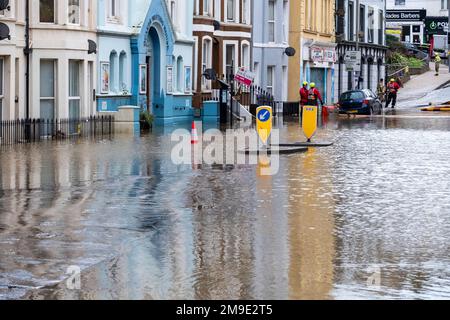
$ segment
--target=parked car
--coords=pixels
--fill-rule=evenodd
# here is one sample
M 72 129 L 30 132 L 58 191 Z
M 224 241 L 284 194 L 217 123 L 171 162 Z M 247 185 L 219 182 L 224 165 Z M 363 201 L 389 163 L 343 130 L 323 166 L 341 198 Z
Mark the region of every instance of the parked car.
M 381 102 L 377 96 L 374 92 L 368 89 L 362 90 L 354 90 L 346 92 L 341 95 L 338 103 L 339 113 L 342 114 L 349 114 L 372 115 L 378 115 L 382 114 L 383 107 Z

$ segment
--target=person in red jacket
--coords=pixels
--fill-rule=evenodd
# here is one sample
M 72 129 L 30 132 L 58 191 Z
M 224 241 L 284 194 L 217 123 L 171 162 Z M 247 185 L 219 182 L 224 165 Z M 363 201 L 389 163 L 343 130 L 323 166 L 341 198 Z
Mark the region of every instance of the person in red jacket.
M 300 90 L 300 103 L 301 107 L 307 105 L 309 92 L 308 87 L 308 82 L 304 81 L 306 82 L 303 82 L 303 86 Z
M 387 100 L 386 108 L 388 108 L 392 101 L 392 108 L 395 108 L 397 99 L 397 95 L 400 88 L 400 85 L 394 80 L 396 79 L 391 79 L 388 85 L 387 86 L 388 97 Z
M 310 85 L 310 89 L 308 93 L 308 105 L 311 106 L 319 106 L 319 101 L 323 106 L 323 101 L 319 90 L 316 87 L 315 83 L 311 83 Z

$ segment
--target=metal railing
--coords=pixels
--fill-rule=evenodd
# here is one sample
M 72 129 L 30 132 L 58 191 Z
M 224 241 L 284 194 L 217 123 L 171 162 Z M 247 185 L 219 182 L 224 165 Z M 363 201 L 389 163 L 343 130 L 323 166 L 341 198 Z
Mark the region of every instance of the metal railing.
M 113 136 L 114 132 L 114 120 L 113 116 L 100 116 L 96 117 L 92 116 L 87 118 L 69 119 L 28 119 L 0 121 L 0 146 L 27 143 L 31 143 L 52 140 L 64 140 L 93 137 L 98 138 L 109 138 Z

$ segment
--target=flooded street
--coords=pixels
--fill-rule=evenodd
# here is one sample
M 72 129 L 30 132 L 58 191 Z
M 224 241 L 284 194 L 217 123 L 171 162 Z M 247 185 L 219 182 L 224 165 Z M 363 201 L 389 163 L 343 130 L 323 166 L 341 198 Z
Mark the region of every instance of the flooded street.
M 327 123 L 315 139 L 336 142 L 333 147 L 310 149 L 306 154 L 280 155 L 280 170 L 276 176 L 261 176 L 253 165 L 203 167 L 195 170 L 190 166 L 175 166 L 170 159 L 170 128 L 136 138 L 117 136 L 111 141 L 84 141 L 25 145 L 0 150 L 0 299 L 43 298 L 86 299 L 410 299 L 450 298 L 450 117 L 388 117 L 384 118 L 341 119 Z M 298 123 L 290 121 L 279 124 L 282 142 L 302 140 Z M 66 288 L 67 269 L 72 265 L 82 269 L 81 290 L 70 290 Z M 368 285 L 368 279 L 379 278 L 379 285 Z

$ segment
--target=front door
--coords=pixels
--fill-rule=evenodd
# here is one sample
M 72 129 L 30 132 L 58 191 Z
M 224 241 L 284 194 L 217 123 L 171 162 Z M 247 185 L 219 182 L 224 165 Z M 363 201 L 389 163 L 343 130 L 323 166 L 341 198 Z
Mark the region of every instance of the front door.
M 151 114 L 152 112 L 152 103 L 151 76 L 151 66 L 152 60 L 150 56 L 147 56 L 146 59 L 146 92 L 147 108 L 147 112 L 148 110 Z

